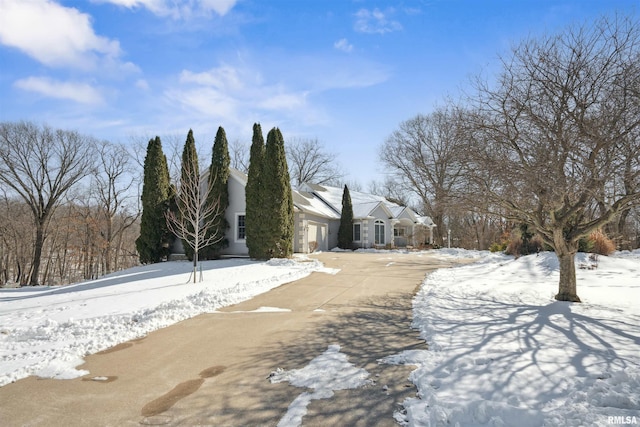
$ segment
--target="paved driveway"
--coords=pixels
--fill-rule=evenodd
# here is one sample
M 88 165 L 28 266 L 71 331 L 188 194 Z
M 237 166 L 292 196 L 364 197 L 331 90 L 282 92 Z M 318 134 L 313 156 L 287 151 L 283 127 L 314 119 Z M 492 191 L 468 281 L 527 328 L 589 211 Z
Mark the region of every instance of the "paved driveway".
M 327 267 L 341 269 L 337 275 L 317 273 L 216 313 L 202 315 L 86 358 L 86 364 L 78 368 L 91 371 L 86 378 L 71 380 L 47 380 L 28 378 L 0 388 L 0 424 L 4 426 L 40 425 L 47 426 L 200 425 L 225 426 L 276 426 L 294 399 L 306 390 L 284 383 L 270 383 L 267 376 L 278 367 L 287 370 L 302 368 L 332 345 L 337 345 L 355 366 L 367 370 L 373 382 L 361 388 L 337 391 L 332 398 L 311 401 L 302 423 L 307 426 L 396 426 L 393 415 L 405 398 L 415 396 L 415 387 L 407 380 L 411 367 L 378 364 L 378 359 L 408 349 L 423 349 L 427 346 L 410 327 L 412 317 L 411 298 L 428 271 L 451 265 L 430 254 L 374 253 L 323 253 L 316 255 Z M 291 310 L 279 312 L 251 312 L 260 307 L 274 307 Z

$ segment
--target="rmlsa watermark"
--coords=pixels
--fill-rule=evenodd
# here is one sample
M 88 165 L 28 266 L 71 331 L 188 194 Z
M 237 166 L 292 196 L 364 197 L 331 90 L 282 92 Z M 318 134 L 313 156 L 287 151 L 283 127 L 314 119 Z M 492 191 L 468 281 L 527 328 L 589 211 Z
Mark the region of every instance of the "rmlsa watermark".
M 610 425 L 637 425 L 638 423 L 638 418 L 635 416 L 608 416 L 607 419 L 607 423 Z

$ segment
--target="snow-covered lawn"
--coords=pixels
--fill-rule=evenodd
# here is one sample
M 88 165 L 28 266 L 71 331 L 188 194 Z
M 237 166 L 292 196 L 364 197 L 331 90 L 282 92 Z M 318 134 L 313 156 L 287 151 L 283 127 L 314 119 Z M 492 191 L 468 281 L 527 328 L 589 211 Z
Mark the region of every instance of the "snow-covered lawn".
M 12 289 L 0 289 L 0 386 L 31 375 L 63 379 L 85 375 L 89 372 L 74 369 L 82 362 L 85 355 L 92 354 L 186 319 L 249 299 L 284 283 L 299 279 L 314 271 L 335 272 L 325 268 L 316 260 L 299 257 L 291 260 L 272 260 L 265 262 L 236 259 L 201 262 L 204 282 L 187 283 L 193 265 L 188 262 L 170 262 L 138 267 L 79 284 L 61 287 L 44 287 Z
M 611 257 L 599 257 L 597 269 L 586 254 L 577 254 L 578 294 L 584 303 L 576 304 L 555 301 L 559 270 L 557 260 L 553 252 L 519 258 L 483 253 L 480 262 L 452 269 L 441 269 L 429 275 L 414 300 L 414 324 L 428 344 L 429 350 L 410 351 L 388 357 L 382 362 L 412 364 L 418 366 L 409 378 L 418 386 L 419 397 L 405 401 L 405 413 L 396 413 L 396 419 L 404 424 L 419 426 L 575 426 L 619 424 L 640 424 L 640 251 L 619 253 Z M 464 256 L 464 252 L 449 251 L 450 256 Z

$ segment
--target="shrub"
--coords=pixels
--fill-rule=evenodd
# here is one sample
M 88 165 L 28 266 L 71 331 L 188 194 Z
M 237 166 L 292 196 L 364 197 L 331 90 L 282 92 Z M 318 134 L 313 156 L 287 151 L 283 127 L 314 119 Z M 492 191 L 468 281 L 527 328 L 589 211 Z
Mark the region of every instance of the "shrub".
M 614 242 L 610 239 L 600 230 L 596 230 L 590 234 L 588 239 L 592 242 L 592 249 L 590 252 L 601 255 L 609 255 L 614 252 L 616 248 Z
M 578 243 L 578 252 L 590 253 L 593 252 L 593 248 L 594 244 L 593 240 L 590 239 L 590 237 L 581 237 Z
M 492 252 L 504 252 L 507 248 L 507 244 L 503 242 L 504 243 L 500 243 L 496 242 L 492 244 L 491 244 L 489 249 L 491 253 Z
M 505 244 L 506 248 L 505 253 L 509 255 L 513 255 L 517 257 L 531 254 L 539 252 L 543 247 L 542 239 L 538 236 L 531 233 L 526 225 L 522 224 L 519 228 L 514 230 L 511 234 L 509 242 Z

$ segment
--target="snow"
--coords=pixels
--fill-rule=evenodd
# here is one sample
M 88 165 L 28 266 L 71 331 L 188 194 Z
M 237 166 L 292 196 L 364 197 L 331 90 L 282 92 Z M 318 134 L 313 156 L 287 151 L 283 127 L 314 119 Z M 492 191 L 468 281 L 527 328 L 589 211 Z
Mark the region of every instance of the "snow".
M 357 388 L 369 384 L 369 374 L 365 369 L 356 367 L 348 361 L 348 356 L 340 352 L 340 346 L 335 344 L 329 346 L 325 352 L 315 358 L 303 368 L 289 371 L 278 369 L 270 375 L 269 379 L 273 384 L 286 381 L 297 387 L 314 389 L 314 392 L 303 392 L 289 405 L 287 413 L 283 416 L 278 424 L 279 427 L 293 427 L 302 425 L 302 419 L 307 412 L 307 408 L 312 400 L 329 398 L 333 396 L 335 390 L 341 390 Z
M 31 287 L 15 289 L 0 289 L 0 386 L 31 375 L 52 378 L 65 379 L 88 375 L 87 371 L 74 369 L 84 362 L 83 357 L 100 351 L 186 319 L 246 300 L 287 282 L 297 280 L 317 270 L 335 275 L 335 270 L 325 268 L 319 261 L 305 257 L 259 262 L 242 259 L 207 261 L 201 263 L 204 282 L 188 283 L 192 266 L 191 262 L 167 262 L 134 268 L 98 279 L 64 287 Z M 264 307 L 256 311 L 285 311 L 286 309 Z
M 388 355 L 380 363 L 415 365 L 410 379 L 418 389 L 418 397 L 405 400 L 404 409 L 393 415 L 400 424 L 414 426 L 574 426 L 640 423 L 640 251 L 618 252 L 609 257 L 576 256 L 579 304 L 554 301 L 560 272 L 555 254 L 545 252 L 516 259 L 501 254 L 457 249 L 445 249 L 413 254 L 468 261 L 463 265 L 429 273 L 413 301 L 413 324 L 429 348 Z M 83 357 L 201 313 L 214 313 L 220 307 L 231 305 L 316 271 L 336 274 L 317 261 L 303 256 L 292 259 L 259 262 L 242 259 L 203 262 L 204 283 L 187 283 L 192 264 L 185 262 L 172 262 L 140 267 L 72 286 L 11 289 L 0 289 L 0 386 L 32 374 L 55 378 L 70 378 L 89 374 L 74 368 L 83 363 Z M 305 389 L 289 406 L 279 425 L 300 425 L 312 400 L 331 397 L 334 391 L 364 386 L 368 381 L 369 372 L 350 363 L 337 345 L 332 345 L 302 369 L 278 370 L 269 377 L 272 382 L 284 381 Z M 390 266 L 401 261 L 408 251 L 374 251 Z M 260 307 L 253 312 L 287 312 L 287 307 Z M 98 382 L 109 378 L 94 377 Z
M 640 251 L 622 253 L 593 259 L 586 254 L 577 254 L 578 294 L 584 303 L 579 304 L 555 301 L 559 276 L 558 260 L 552 252 L 515 259 L 504 255 L 446 249 L 442 254 L 452 257 L 480 256 L 479 262 L 451 269 L 441 269 L 427 276 L 413 302 L 414 318 L 413 325 L 427 342 L 429 349 L 408 351 L 382 359 L 383 363 L 416 365 L 409 379 L 418 387 L 418 397 L 404 401 L 405 411 L 395 414 L 396 421 L 409 426 L 569 426 L 602 425 L 621 420 L 640 423 Z

